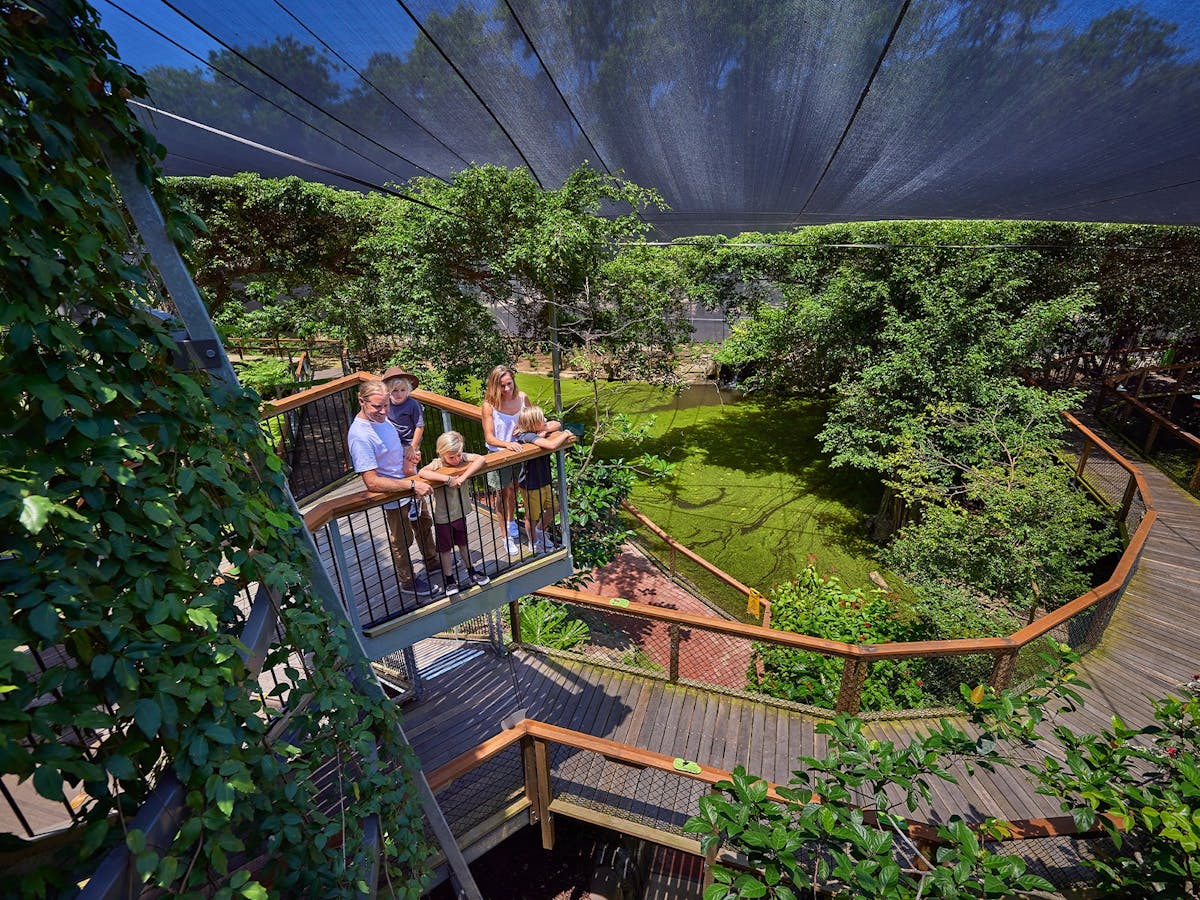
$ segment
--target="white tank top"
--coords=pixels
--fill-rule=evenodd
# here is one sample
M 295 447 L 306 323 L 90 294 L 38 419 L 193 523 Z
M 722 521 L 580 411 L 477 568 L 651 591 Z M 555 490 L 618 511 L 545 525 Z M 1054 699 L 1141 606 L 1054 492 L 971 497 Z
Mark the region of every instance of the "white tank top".
M 502 412 L 497 408 L 493 407 L 492 415 L 493 423 L 493 434 L 497 441 L 511 442 L 516 431 L 516 425 L 519 412 L 509 415 Z M 505 449 L 488 443 L 488 449 L 493 451 Z

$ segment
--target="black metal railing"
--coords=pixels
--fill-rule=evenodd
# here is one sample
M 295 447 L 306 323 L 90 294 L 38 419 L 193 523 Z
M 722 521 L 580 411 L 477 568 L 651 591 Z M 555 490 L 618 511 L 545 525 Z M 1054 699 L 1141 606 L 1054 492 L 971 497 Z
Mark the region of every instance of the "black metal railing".
M 499 477 L 519 478 L 519 470 L 532 460 L 549 458 L 553 466 L 560 451 L 539 450 L 511 463 L 489 460 L 488 470 L 472 478 L 465 490 L 466 554 L 457 546 L 452 547 L 445 562 L 435 546 L 434 519 L 444 488 L 437 488 L 430 497 L 418 499 L 408 495 L 398 498 L 360 493 L 321 505 L 310 518 L 310 526 L 327 570 L 332 574 L 347 612 L 366 631 L 435 602 L 467 593 L 516 569 L 565 549 L 567 537 L 563 529 L 561 486 L 557 477 L 549 484 L 550 503 L 542 514 L 548 528 L 536 529 L 533 520 L 541 498 L 518 488 L 518 539 L 511 542 L 503 521 L 496 514 Z

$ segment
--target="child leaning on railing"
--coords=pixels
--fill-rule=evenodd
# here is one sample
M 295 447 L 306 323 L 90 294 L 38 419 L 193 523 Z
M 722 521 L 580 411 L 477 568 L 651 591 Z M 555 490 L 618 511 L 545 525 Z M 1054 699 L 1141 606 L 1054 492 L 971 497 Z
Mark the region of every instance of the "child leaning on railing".
M 464 439 L 458 431 L 448 431 L 439 436 L 436 445 L 438 457 L 419 471 L 421 479 L 443 486 L 435 488 L 433 496 L 435 540 L 447 595 L 458 594 L 459 588 L 453 556 L 455 546 L 466 567 L 467 587 L 486 584 L 491 580 L 484 572 L 473 567 L 469 553 L 466 520 L 466 510 L 470 504 L 469 489 L 470 478 L 484 466 L 484 455 L 464 453 Z M 465 469 L 460 474 L 448 474 L 441 469 L 456 469 L 464 465 Z
M 533 552 L 547 552 L 556 548 L 549 531 L 557 511 L 553 491 L 553 476 L 550 456 L 541 456 L 525 462 L 519 481 L 525 506 L 528 535 Z M 565 430 L 557 431 L 546 437 L 542 436 L 547 424 L 543 410 L 537 406 L 530 406 L 522 409 L 518 415 L 513 440 L 517 443 L 536 446 L 546 449 L 557 450 L 570 439 L 571 433 Z

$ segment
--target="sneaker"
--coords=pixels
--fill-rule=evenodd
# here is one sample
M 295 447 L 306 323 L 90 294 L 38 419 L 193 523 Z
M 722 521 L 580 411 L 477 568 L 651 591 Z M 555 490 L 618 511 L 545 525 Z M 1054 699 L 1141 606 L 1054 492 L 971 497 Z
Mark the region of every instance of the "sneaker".
M 521 548 L 518 542 L 511 538 L 509 538 L 506 542 L 507 553 L 511 556 L 517 556 L 521 554 Z
M 456 578 L 453 576 L 448 576 L 444 578 L 444 591 L 447 596 L 452 596 L 459 593 L 459 587 Z
M 507 534 L 509 539 L 514 542 L 519 542 L 519 531 L 517 522 L 514 520 L 507 522 Z
M 476 584 L 481 586 L 490 583 L 490 578 L 485 573 L 472 567 L 467 567 L 467 576 Z

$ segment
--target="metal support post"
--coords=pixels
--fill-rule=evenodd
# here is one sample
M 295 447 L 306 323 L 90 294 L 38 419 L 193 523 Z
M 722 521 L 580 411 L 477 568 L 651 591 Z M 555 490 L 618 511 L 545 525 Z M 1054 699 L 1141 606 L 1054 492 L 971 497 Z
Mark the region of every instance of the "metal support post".
M 215 378 L 234 388 L 238 385 L 236 375 L 213 324 L 176 246 L 167 233 L 163 217 L 149 189 L 138 177 L 134 161 L 126 158 L 110 158 L 108 162 L 124 202 L 132 217 L 151 263 L 158 272 L 192 341 L 213 341 L 215 357 L 206 362 L 205 369 Z M 469 900 L 483 900 L 469 868 L 422 771 L 418 769 L 413 775 L 427 816 L 451 867 Z M 283 486 L 284 505 L 295 518 L 307 558 L 301 564 L 311 588 L 323 607 L 330 615 L 345 618 L 346 614 L 334 585 L 322 562 L 311 533 L 303 527 L 301 513 L 286 481 Z M 350 647 L 352 672 L 356 670 L 364 677 L 356 679 L 357 689 L 377 698 L 384 697 L 381 687 L 371 671 L 359 629 L 350 629 L 354 634 Z M 398 728 L 401 739 L 408 743 L 402 729 Z

